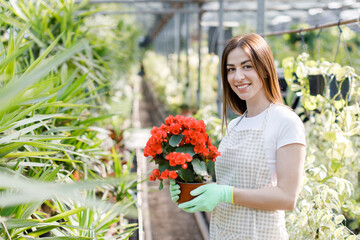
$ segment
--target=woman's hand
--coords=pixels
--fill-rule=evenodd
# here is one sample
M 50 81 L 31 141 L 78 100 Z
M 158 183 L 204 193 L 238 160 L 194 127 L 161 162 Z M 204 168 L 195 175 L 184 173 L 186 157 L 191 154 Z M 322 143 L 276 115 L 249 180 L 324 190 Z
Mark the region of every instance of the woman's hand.
M 172 180 L 171 178 L 170 183 L 170 188 L 169 186 L 171 198 L 174 203 L 176 203 L 178 201 L 180 192 L 182 191 L 180 191 L 180 187 L 173 178 Z
M 213 184 L 208 184 L 201 186 L 190 192 L 191 196 L 198 196 L 190 201 L 180 204 L 178 207 L 183 210 L 190 213 L 202 211 L 211 211 L 221 202 L 228 202 L 233 203 L 233 188 L 232 186 Z

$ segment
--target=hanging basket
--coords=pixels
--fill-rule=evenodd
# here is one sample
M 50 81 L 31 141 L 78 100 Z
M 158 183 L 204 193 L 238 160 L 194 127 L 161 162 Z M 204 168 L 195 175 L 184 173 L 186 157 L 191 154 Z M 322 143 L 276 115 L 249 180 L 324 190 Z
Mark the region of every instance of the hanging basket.
M 201 183 L 187 183 L 176 181 L 179 185 L 180 187 L 180 191 L 181 191 L 179 196 L 179 200 L 177 202 L 178 204 L 189 201 L 195 198 L 194 196 L 190 195 L 190 192 L 200 186 L 201 186 L 208 183 L 207 182 Z
M 349 101 L 350 99 L 350 90 L 351 80 L 348 78 L 347 78 L 342 81 L 337 81 L 335 75 L 331 74 L 329 77 L 330 94 L 330 98 L 333 99 L 335 96 L 335 100 L 339 100 L 344 99 L 345 101 Z M 340 94 L 339 91 L 339 87 L 340 89 Z
M 324 94 L 325 80 L 323 75 L 319 74 L 317 75 L 308 75 L 309 84 L 310 90 L 310 95 L 315 96 L 319 94 L 323 96 Z

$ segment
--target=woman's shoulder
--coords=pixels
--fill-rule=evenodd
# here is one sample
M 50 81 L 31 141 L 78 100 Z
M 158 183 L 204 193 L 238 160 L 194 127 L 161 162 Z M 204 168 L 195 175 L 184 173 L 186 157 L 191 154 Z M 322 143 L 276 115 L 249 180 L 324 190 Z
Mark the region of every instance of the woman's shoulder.
M 284 121 L 288 122 L 289 121 L 291 122 L 302 123 L 302 122 L 299 116 L 289 107 L 285 105 L 278 104 L 274 104 L 274 107 L 272 111 L 273 114 L 271 114 L 273 119 L 275 119 L 280 123 Z
M 300 143 L 305 145 L 305 132 L 304 125 L 302 121 L 298 115 L 290 108 L 285 105 L 276 104 L 269 120 L 269 125 L 272 127 L 268 130 L 275 136 L 277 149 L 287 144 L 294 143 Z

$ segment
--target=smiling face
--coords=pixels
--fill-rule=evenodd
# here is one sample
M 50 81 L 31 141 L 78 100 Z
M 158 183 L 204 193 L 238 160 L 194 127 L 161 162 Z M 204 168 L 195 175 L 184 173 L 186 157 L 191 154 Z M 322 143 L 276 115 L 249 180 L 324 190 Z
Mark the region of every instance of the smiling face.
M 252 103 L 259 101 L 267 100 L 264 89 L 262 81 L 254 68 L 253 64 L 248 56 L 240 47 L 235 47 L 229 54 L 227 58 L 226 70 L 227 74 L 227 80 L 231 88 L 238 97 L 242 100 L 246 101 L 247 104 Z

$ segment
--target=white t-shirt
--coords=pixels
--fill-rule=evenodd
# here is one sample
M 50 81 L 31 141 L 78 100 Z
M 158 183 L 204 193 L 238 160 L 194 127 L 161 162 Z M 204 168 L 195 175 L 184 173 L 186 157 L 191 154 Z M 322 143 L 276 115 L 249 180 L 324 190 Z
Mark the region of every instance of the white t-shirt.
M 301 120 L 295 112 L 283 105 L 273 104 L 270 111 L 264 131 L 265 139 L 264 138 L 265 154 L 269 167 L 271 175 L 272 183 L 275 187 L 277 182 L 276 167 L 276 150 L 283 146 L 294 143 L 298 143 L 306 145 L 305 138 L 305 133 L 304 126 Z M 268 108 L 261 113 L 253 117 L 244 117 L 235 127 L 236 130 L 243 130 L 252 129 L 261 130 Z M 233 128 L 235 124 L 239 122 L 240 116 L 230 121 L 227 129 L 229 130 Z

